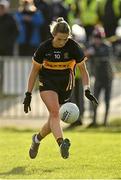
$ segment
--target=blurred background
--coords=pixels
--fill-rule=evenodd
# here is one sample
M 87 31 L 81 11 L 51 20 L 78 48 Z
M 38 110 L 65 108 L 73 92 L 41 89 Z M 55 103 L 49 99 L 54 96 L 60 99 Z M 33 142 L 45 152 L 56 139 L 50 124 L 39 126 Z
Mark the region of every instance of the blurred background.
M 72 101 L 78 105 L 80 109 L 80 116 L 76 125 L 86 124 L 91 121 L 93 125 L 97 123 L 107 125 L 114 118 L 121 119 L 121 0 L 33 0 L 0 0 L 0 125 L 3 126 L 18 124 L 22 126 L 26 123 L 29 126 L 33 126 L 32 120 L 35 119 L 34 124 L 46 119 L 48 115 L 47 110 L 39 97 L 38 82 L 37 82 L 33 93 L 32 102 L 32 111 L 27 115 L 24 114 L 23 107 L 23 100 L 27 85 L 28 77 L 31 66 L 31 62 L 32 56 L 39 44 L 51 36 L 49 30 L 49 26 L 52 21 L 61 16 L 68 22 L 72 29 L 72 36 L 81 46 L 89 58 L 87 65 L 90 74 L 91 84 L 91 89 L 99 99 L 99 106 L 96 112 L 93 111 L 93 108 L 87 99 L 85 99 L 82 86 L 77 86 L 81 81 L 81 75 L 79 75 L 77 69 L 76 80 L 77 85 L 73 94 Z M 104 82 L 101 85 L 100 82 Z M 29 119 L 30 123 L 27 123 Z

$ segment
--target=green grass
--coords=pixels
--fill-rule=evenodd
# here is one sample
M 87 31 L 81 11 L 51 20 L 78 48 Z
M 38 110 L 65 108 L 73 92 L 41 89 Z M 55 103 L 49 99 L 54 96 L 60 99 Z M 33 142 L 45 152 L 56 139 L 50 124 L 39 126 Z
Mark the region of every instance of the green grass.
M 101 127 L 97 129 L 84 129 L 76 128 L 71 131 L 64 131 L 64 136 L 70 138 L 72 145 L 70 151 L 70 159 L 65 160 L 60 157 L 59 149 L 52 135 L 50 135 L 44 139 L 41 145 L 37 158 L 33 160 L 30 159 L 28 155 L 28 150 L 30 146 L 31 142 L 31 137 L 36 131 L 27 130 L 7 129 L 0 129 L 0 178 L 7 179 L 100 179 L 121 179 L 121 134 L 120 128 L 116 127 L 106 128 Z

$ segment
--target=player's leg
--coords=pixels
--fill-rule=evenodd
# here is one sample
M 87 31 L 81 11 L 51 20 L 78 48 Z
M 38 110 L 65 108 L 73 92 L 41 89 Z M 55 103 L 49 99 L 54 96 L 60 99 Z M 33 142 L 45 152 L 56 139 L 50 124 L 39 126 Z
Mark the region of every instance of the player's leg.
M 97 99 L 98 100 L 99 100 L 100 92 L 101 94 L 102 84 L 101 86 L 100 82 L 97 81 L 99 80 L 96 80 L 94 86 L 94 95 Z M 96 126 L 97 124 L 97 108 L 98 108 L 97 106 L 94 110 L 93 119 L 92 123 L 88 126 L 92 127 L 90 126 Z
M 29 155 L 31 159 L 33 159 L 37 156 L 39 147 L 40 145 L 40 141 L 51 132 L 50 125 L 49 121 L 47 121 L 43 126 L 41 129 L 41 130 L 38 134 L 34 134 L 32 137 L 32 143 L 29 151 Z
M 51 132 L 50 125 L 48 121 L 43 125 L 44 126 L 40 129 L 42 130 L 37 134 L 34 134 L 32 137 L 32 142 L 29 152 L 30 158 L 34 159 L 37 155 L 40 143 L 41 140 Z
M 49 90 L 47 91 L 43 91 L 39 94 L 41 94 L 41 97 L 47 108 L 49 112 L 49 119 L 48 119 L 50 126 L 51 131 L 57 142 L 60 147 L 62 157 L 64 158 L 68 158 L 69 154 L 70 141 L 67 139 L 63 139 L 63 134 L 62 129 L 60 124 L 59 109 L 60 108 L 58 94 L 54 91 Z
M 37 135 L 38 140 L 40 141 L 46 136 L 51 133 L 50 124 L 48 120 L 42 127 L 40 131 Z
M 107 125 L 107 121 L 110 104 L 111 95 L 112 83 L 113 82 L 108 82 L 105 88 L 105 104 L 106 108 L 105 106 L 106 110 L 105 108 L 104 122 L 103 124 L 106 126 Z
M 49 112 L 49 119 L 48 119 L 50 126 L 51 131 L 53 134 L 56 140 L 58 138 L 63 138 L 63 135 L 62 130 L 60 124 L 59 111 L 60 105 L 59 107 L 58 97 L 57 93 L 53 91 L 49 90 L 50 91 L 43 91 L 39 94 L 41 94 L 41 97 L 47 108 Z

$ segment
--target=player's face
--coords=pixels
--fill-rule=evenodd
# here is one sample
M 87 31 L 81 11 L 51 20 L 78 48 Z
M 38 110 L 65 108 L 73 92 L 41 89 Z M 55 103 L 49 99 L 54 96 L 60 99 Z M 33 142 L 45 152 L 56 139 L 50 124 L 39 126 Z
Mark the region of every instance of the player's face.
M 65 33 L 57 33 L 54 37 L 53 42 L 53 46 L 57 48 L 60 48 L 64 46 L 68 40 L 69 35 Z

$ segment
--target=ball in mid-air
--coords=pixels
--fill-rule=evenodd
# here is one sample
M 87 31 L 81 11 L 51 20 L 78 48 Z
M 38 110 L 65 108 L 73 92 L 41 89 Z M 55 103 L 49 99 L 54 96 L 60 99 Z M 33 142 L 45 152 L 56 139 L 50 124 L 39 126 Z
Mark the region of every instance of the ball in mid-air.
M 60 118 L 63 122 L 68 123 L 70 124 L 75 122 L 78 118 L 80 113 L 79 110 L 78 106 L 74 103 L 68 102 L 64 104 L 60 107 L 59 114 L 60 114 Z

